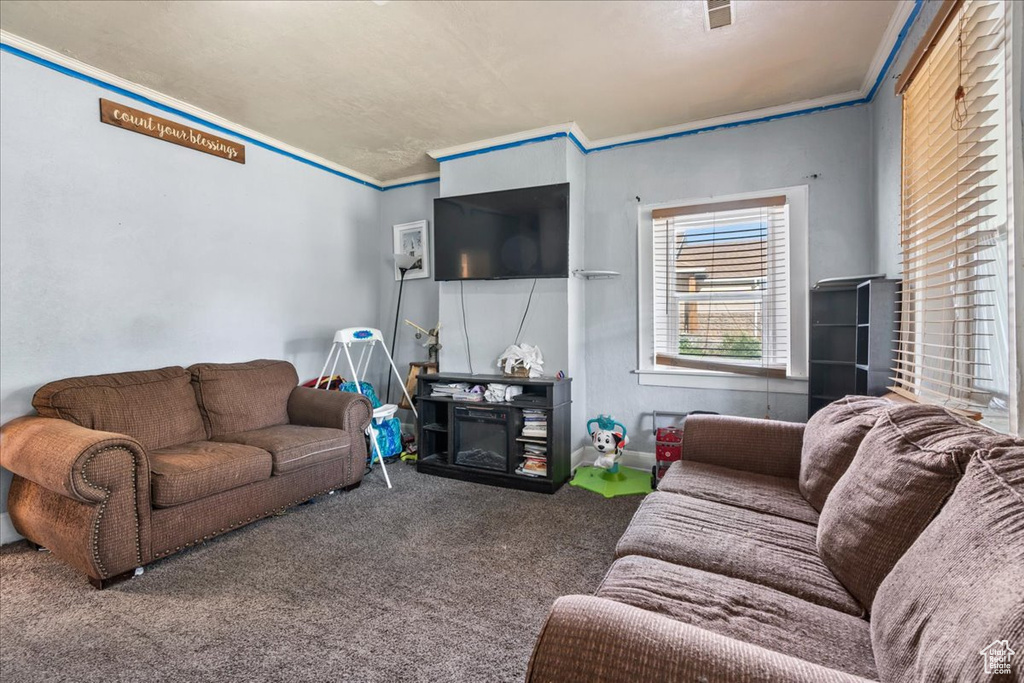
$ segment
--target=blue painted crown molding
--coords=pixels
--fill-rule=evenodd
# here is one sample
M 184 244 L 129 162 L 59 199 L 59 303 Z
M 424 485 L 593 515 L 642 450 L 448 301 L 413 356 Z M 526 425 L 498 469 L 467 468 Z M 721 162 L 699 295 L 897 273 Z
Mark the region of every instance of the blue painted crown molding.
M 628 146 L 657 142 L 719 130 L 784 119 L 870 103 L 873 99 L 920 12 L 925 0 L 914 0 L 914 4 L 871 88 L 865 96 L 842 102 L 714 125 L 589 147 L 574 133 L 580 129 L 568 125 L 562 130 L 503 143 L 434 157 L 440 163 L 453 160 L 566 137 L 583 155 Z M 398 181 L 391 184 L 366 180 L 224 126 L 183 110 L 37 55 L 4 42 L 0 42 L 0 50 L 65 75 L 85 82 L 256 146 L 353 182 L 382 192 L 402 188 L 439 182 L 439 177 L 421 178 L 407 182 Z

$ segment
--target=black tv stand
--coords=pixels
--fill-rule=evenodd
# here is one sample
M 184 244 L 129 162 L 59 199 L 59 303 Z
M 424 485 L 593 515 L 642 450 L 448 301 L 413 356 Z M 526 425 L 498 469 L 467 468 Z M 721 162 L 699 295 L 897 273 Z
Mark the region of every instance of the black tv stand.
M 419 411 L 417 471 L 466 481 L 553 494 L 570 477 L 571 411 L 571 380 L 511 378 L 496 375 L 436 374 L 419 375 L 415 399 Z M 433 384 L 463 382 L 474 385 L 497 383 L 521 386 L 530 400 L 495 403 L 464 401 L 442 396 L 432 396 Z M 529 448 L 546 450 L 547 470 L 543 477 L 517 473 Z M 546 436 L 530 436 L 524 433 L 524 410 L 533 415 L 541 414 L 546 417 Z

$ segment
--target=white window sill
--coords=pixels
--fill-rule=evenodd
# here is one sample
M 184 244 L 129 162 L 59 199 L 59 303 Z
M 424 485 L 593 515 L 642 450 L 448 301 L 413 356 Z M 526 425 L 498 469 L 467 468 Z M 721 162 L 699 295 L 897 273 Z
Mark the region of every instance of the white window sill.
M 633 371 L 641 385 L 720 390 L 762 392 L 797 394 L 807 394 L 808 383 L 806 378 L 792 377 L 767 379 L 760 377 L 733 375 L 726 373 L 643 369 Z

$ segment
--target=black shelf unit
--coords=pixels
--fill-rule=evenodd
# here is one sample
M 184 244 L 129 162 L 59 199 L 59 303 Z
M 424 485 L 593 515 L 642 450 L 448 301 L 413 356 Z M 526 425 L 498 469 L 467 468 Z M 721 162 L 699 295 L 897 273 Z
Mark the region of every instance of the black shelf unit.
M 499 375 L 475 375 L 436 373 L 418 376 L 415 399 L 419 414 L 417 471 L 424 473 L 497 486 L 554 494 L 569 478 L 571 473 L 571 380 L 510 378 Z M 460 425 L 473 420 L 475 414 L 480 422 L 504 429 L 505 461 L 501 469 L 461 464 L 453 448 L 462 431 Z M 439 382 L 464 382 L 480 386 L 495 382 L 523 387 L 523 393 L 535 400 L 530 402 L 472 402 L 432 396 L 432 385 Z M 547 475 L 542 477 L 520 475 L 515 472 L 523 456 L 523 444 L 528 442 L 545 443 L 547 453 Z M 523 409 L 543 410 L 547 417 L 547 437 L 522 437 Z
M 808 418 L 829 403 L 849 394 L 878 395 L 885 393 L 892 367 L 897 318 L 896 305 L 898 281 L 890 279 L 877 278 L 864 281 L 848 281 L 812 289 L 810 299 L 811 310 L 809 356 Z

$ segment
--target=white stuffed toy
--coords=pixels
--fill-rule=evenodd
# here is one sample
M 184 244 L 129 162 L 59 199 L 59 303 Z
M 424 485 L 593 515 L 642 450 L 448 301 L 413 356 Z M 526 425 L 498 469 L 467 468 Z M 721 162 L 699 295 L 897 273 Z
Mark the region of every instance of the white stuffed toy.
M 617 458 L 628 442 L 626 427 L 607 415 L 601 415 L 588 421 L 587 429 L 591 436 L 593 444 L 599 455 L 593 466 L 604 469 L 613 474 L 618 472 Z
M 614 431 L 602 429 L 598 429 L 592 432 L 592 439 L 594 447 L 600 453 L 594 464 L 598 468 L 611 469 L 627 442 L 627 438 L 622 434 Z

